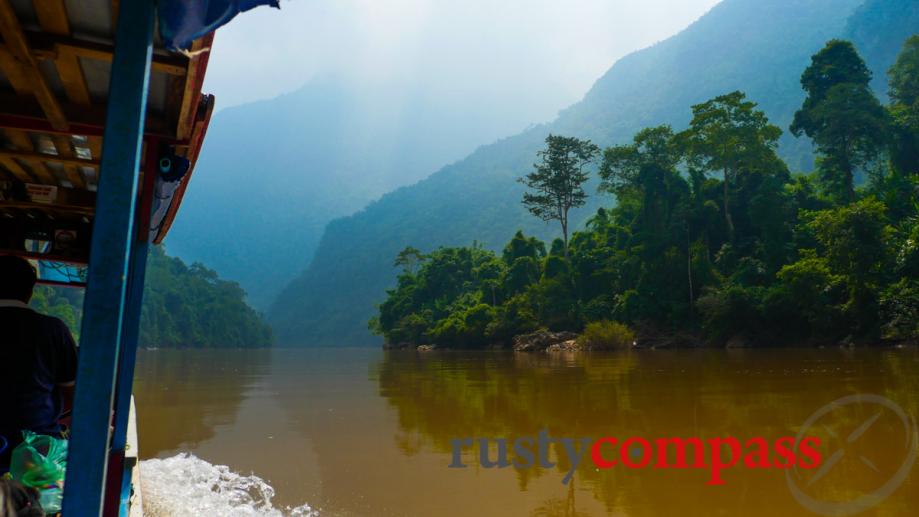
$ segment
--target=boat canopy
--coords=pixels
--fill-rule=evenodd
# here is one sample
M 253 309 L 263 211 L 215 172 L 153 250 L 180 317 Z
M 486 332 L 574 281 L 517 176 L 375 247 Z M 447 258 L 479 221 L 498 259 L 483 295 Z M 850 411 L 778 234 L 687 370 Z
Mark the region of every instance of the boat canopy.
M 43 283 L 85 285 L 96 201 L 113 59 L 115 26 L 121 2 L 117 0 L 0 0 L 0 147 L 0 253 L 21 255 L 33 260 Z M 215 29 L 241 11 L 263 4 L 277 6 L 277 0 L 159 0 L 147 99 L 140 171 L 139 205 L 145 219 L 153 205 L 154 221 L 145 225 L 154 245 L 164 239 L 175 217 L 198 156 L 214 106 L 214 97 L 201 92 Z M 157 171 L 173 180 L 171 185 L 157 185 Z M 170 192 L 167 198 L 150 195 L 153 190 Z

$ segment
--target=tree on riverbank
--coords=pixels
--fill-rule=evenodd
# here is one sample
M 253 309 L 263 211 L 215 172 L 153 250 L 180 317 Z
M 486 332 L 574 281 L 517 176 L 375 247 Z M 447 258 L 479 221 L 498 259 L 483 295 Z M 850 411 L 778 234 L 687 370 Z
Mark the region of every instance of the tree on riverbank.
M 523 195 L 523 203 L 532 214 L 545 221 L 559 221 L 563 235 L 564 255 L 568 257 L 569 213 L 571 209 L 583 206 L 588 196 L 582 186 L 590 177 L 585 169 L 594 159 L 600 148 L 587 140 L 553 135 L 549 135 L 546 140 L 547 148 L 537 154 L 541 160 L 534 165 L 535 171 L 519 180 L 531 190 Z
M 630 143 L 605 149 L 599 170 L 600 190 L 616 197 L 615 207 L 599 210 L 583 229 L 549 247 L 518 232 L 501 255 L 478 248 L 440 248 L 426 255 L 416 271 L 403 271 L 371 326 L 389 342 L 464 347 L 507 344 L 513 336 L 537 329 L 580 331 L 590 322 L 618 321 L 638 330 L 639 338 L 688 333 L 713 343 L 772 344 L 862 342 L 919 340 L 919 202 L 917 100 L 919 38 L 911 38 L 891 71 L 891 105 L 885 108 L 865 96 L 869 76 L 852 44 L 835 40 L 818 53 L 801 80 L 808 97 L 792 128 L 812 138 L 823 158 L 813 175 L 792 174 L 774 152 L 781 131 L 741 92 L 729 93 L 693 107 L 693 121 L 681 134 L 666 126 L 644 129 Z M 845 119 L 851 115 L 859 122 L 845 134 Z M 855 177 L 868 179 L 856 186 Z
M 747 101 L 744 93 L 736 91 L 692 107 L 693 116 L 689 129 L 681 135 L 684 141 L 684 156 L 690 167 L 715 174 L 721 173 L 723 197 L 722 213 L 726 221 L 729 238 L 733 240 L 735 232 L 730 201 L 731 193 L 741 174 L 752 172 L 756 169 L 774 167 L 781 162 L 776 153 L 781 130 L 768 122 L 766 114 L 756 108 L 756 103 Z
M 826 195 L 841 203 L 855 201 L 855 172 L 875 160 L 883 151 L 889 128 L 887 114 L 870 89 L 871 73 L 853 45 L 849 41 L 832 40 L 812 58 L 812 63 L 802 75 L 801 84 L 808 95 L 802 107 L 796 114 L 790 129 L 797 137 L 804 133 L 813 140 L 819 153 L 817 167 L 818 177 Z

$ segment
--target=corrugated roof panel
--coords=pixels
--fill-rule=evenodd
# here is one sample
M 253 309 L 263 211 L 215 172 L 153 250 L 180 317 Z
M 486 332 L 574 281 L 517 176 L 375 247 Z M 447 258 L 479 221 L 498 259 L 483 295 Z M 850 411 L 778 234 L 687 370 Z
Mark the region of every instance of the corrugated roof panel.
M 72 34 L 77 37 L 84 36 L 90 36 L 96 38 L 102 38 L 108 41 L 113 40 L 113 13 L 111 0 L 65 0 L 65 4 L 68 14 Z
M 49 60 L 42 60 L 37 63 L 40 71 L 46 82 L 58 99 L 62 99 L 62 102 L 65 102 L 66 97 L 59 73 L 53 61 Z
M 44 162 L 44 166 L 48 169 L 61 185 L 65 182 L 70 186 L 70 182 L 67 178 L 64 168 L 64 166 L 58 163 L 48 162 Z
M 54 143 L 48 135 L 36 133 L 30 133 L 29 137 L 33 143 L 33 147 L 38 153 L 52 155 L 58 155 L 59 153 Z
M 150 83 L 148 95 L 148 110 L 157 113 L 163 113 L 165 110 L 166 98 L 169 84 L 168 80 L 169 76 L 161 73 L 152 73 L 150 76 Z
M 80 62 L 83 69 L 87 87 L 94 104 L 104 104 L 107 99 L 108 88 L 110 79 L 110 63 L 93 59 L 80 58 Z

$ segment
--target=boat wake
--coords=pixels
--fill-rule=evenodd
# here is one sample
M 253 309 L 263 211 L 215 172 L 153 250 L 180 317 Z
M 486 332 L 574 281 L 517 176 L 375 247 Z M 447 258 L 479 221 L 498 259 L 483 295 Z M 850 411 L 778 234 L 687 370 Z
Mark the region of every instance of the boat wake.
M 318 517 L 319 513 L 306 504 L 293 508 L 275 508 L 271 501 L 275 494 L 274 488 L 256 475 L 246 476 L 232 471 L 226 466 L 211 464 L 193 455 L 184 453 L 169 458 L 148 460 L 140 462 L 143 507 L 145 516 L 160 517 L 178 517 L 208 515 L 217 515 L 231 517 Z

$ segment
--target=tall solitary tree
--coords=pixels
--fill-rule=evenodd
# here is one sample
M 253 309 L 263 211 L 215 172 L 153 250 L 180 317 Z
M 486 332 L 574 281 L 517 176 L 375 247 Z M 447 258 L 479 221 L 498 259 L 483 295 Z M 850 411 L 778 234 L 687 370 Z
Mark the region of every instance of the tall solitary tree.
M 729 237 L 733 240 L 735 231 L 730 204 L 731 191 L 738 175 L 745 171 L 757 170 L 773 166 L 780 161 L 775 152 L 782 132 L 778 127 L 770 124 L 764 112 L 756 109 L 757 103 L 747 100 L 744 92 L 736 91 L 692 107 L 693 117 L 689 128 L 679 135 L 685 146 L 691 167 L 711 173 L 721 174 L 723 178 L 723 211 Z
M 545 221 L 557 220 L 561 224 L 566 259 L 568 255 L 568 243 L 569 225 L 568 216 L 570 209 L 585 205 L 587 195 L 582 187 L 589 177 L 585 169 L 595 158 L 599 152 L 599 147 L 587 140 L 550 134 L 546 140 L 547 148 L 538 153 L 540 161 L 534 165 L 535 171 L 518 180 L 532 190 L 524 194 L 523 203 L 531 213 Z
M 818 162 L 818 174 L 825 193 L 837 202 L 849 203 L 855 200 L 854 180 L 855 172 L 875 159 L 882 151 L 887 141 L 888 125 L 886 112 L 870 88 L 871 73 L 853 45 L 849 41 L 831 40 L 824 48 L 812 57 L 812 64 L 802 73 L 801 84 L 807 95 L 801 109 L 797 111 L 790 129 L 795 136 L 805 134 L 813 140 L 820 155 Z

